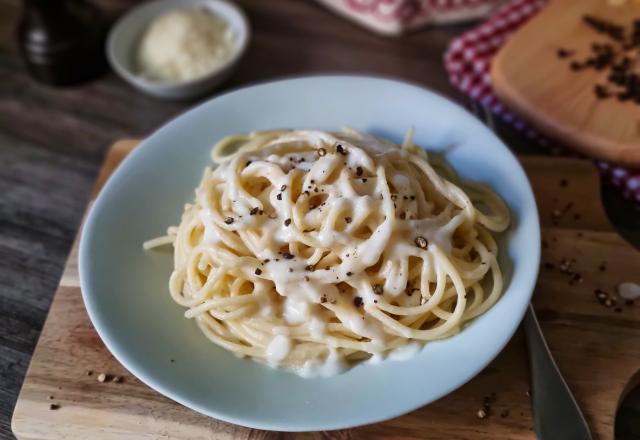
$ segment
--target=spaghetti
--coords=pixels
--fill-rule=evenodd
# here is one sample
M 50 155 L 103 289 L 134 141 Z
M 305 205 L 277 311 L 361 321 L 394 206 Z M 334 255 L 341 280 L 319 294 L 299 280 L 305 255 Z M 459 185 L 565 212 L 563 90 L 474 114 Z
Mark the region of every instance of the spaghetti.
M 496 194 L 475 183 L 461 183 L 447 164 L 412 143 L 410 132 L 402 145 L 351 130 L 332 133 L 317 131 L 269 131 L 226 137 L 213 148 L 212 158 L 218 167 L 206 169 L 193 203 L 186 206 L 180 225 L 169 229 L 168 236 L 145 243 L 145 249 L 173 242 L 175 265 L 169 284 L 172 299 L 187 309 L 184 316 L 194 319 L 208 340 L 240 356 L 295 370 L 305 376 L 332 375 L 361 360 L 406 357 L 417 351 L 425 341 L 446 338 L 460 331 L 465 323 L 489 309 L 501 296 L 503 281 L 497 258 L 498 249 L 491 233 L 505 230 L 509 224 L 509 210 Z

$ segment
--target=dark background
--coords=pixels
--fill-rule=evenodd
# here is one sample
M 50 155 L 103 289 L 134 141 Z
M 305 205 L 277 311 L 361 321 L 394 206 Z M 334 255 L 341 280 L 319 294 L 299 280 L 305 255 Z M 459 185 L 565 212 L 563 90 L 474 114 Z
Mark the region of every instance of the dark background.
M 192 106 L 196 102 L 176 103 L 156 100 L 136 92 L 111 72 L 96 80 L 73 88 L 56 89 L 37 83 L 27 74 L 17 53 L 14 29 L 21 12 L 20 0 L 0 0 L 0 438 L 12 438 L 10 420 L 23 378 L 105 152 L 114 141 L 122 138 L 143 137 L 177 114 Z M 254 32 L 249 48 L 234 76 L 216 93 L 258 81 L 311 73 L 361 73 L 383 75 L 408 80 L 433 89 L 465 105 L 468 101 L 449 84 L 442 62 L 442 56 L 449 41 L 474 23 L 421 30 L 398 39 L 378 37 L 338 17 L 309 0 L 240 0 Z M 603 197 L 610 219 L 624 237 L 637 247 L 640 243 L 640 208 L 622 199 L 614 189 L 603 187 Z M 635 392 L 622 406 L 617 419 L 618 438 L 640 438 L 640 392 Z M 541 149 L 504 124 L 498 123 L 498 132 L 508 145 L 519 154 L 544 153 Z M 112 18 L 136 2 L 103 0 L 96 3 Z

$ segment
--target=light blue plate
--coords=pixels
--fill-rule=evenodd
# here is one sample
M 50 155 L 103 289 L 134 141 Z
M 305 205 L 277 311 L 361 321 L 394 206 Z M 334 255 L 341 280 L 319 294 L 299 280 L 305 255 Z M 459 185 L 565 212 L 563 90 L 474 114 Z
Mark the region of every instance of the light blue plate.
M 536 206 L 530 185 L 517 160 L 496 136 L 463 109 L 440 96 L 416 86 L 390 80 L 365 77 L 323 76 L 272 82 L 227 93 L 201 105 L 164 126 L 142 143 L 113 174 L 97 199 L 84 226 L 80 247 L 80 276 L 84 300 L 92 322 L 109 350 L 125 367 L 146 384 L 187 407 L 216 418 L 254 428 L 285 431 L 330 430 L 377 422 L 404 414 L 450 393 L 480 372 L 504 347 L 523 317 L 537 278 L 540 249 L 540 233 Z M 172 266 L 171 250 L 144 252 L 141 242 L 165 233 L 167 226 L 179 223 L 184 204 L 192 200 L 213 144 L 228 134 L 285 127 L 334 130 L 347 126 L 400 141 L 409 127 L 416 127 L 415 142 L 431 149 L 448 151 L 446 156 L 462 176 L 487 183 L 503 197 L 513 212 L 513 226 L 502 236 L 501 251 L 508 289 L 496 305 L 456 336 L 428 344 L 416 357 L 407 361 L 385 361 L 377 365 L 362 365 L 334 378 L 305 379 L 285 371 L 278 371 L 249 360 L 241 360 L 206 340 L 194 323 L 183 317 L 184 309 L 173 302 L 166 287 Z

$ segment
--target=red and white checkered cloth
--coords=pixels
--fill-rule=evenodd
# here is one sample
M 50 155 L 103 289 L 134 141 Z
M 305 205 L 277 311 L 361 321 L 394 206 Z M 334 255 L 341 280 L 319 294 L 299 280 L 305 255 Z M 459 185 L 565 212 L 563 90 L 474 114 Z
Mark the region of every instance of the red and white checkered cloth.
M 512 0 L 497 11 L 483 23 L 453 40 L 445 54 L 445 66 L 450 76 L 450 81 L 460 90 L 485 106 L 504 120 L 510 123 L 530 137 L 538 139 L 542 145 L 547 145 L 546 140 L 506 108 L 493 92 L 489 71 L 492 58 L 513 33 L 547 4 L 548 0 Z M 619 188 L 625 197 L 640 203 L 640 169 L 627 169 L 600 161 L 596 163 L 606 181 Z

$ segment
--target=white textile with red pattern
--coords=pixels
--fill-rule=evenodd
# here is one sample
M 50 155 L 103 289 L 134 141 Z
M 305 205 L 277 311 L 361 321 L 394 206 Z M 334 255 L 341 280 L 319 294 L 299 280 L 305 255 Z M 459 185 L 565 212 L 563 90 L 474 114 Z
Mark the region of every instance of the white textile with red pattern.
M 483 17 L 505 0 L 316 0 L 350 19 L 376 32 L 389 35 L 399 35 L 408 30 L 429 24 L 443 24 Z

